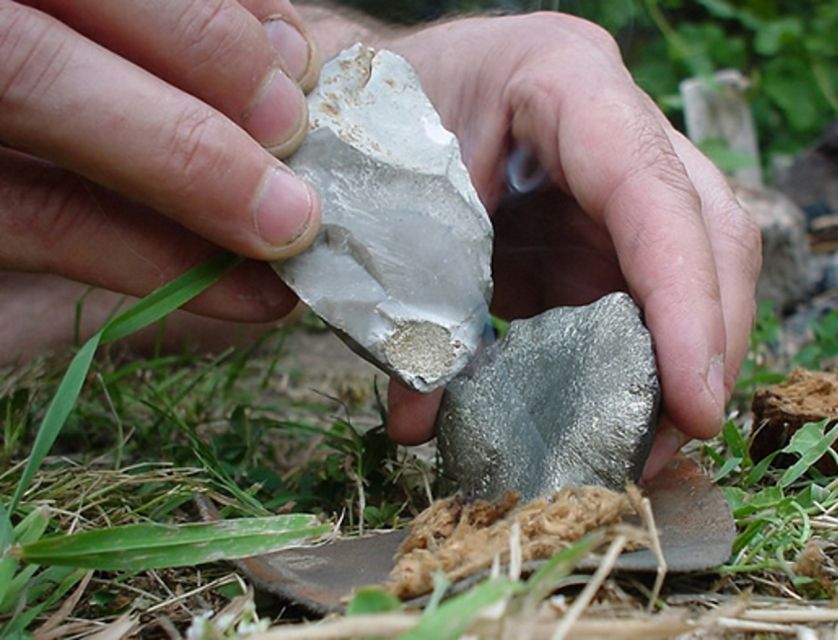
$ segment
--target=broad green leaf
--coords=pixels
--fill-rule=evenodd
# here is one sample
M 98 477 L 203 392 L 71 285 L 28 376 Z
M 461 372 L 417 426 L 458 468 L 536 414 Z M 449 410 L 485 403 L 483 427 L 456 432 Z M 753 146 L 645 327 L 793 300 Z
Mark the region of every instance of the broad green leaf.
M 800 428 L 792 437 L 789 443 L 782 451 L 788 453 L 794 453 L 800 456 L 799 460 L 785 471 L 779 481 L 780 486 L 787 487 L 803 475 L 822 457 L 826 454 L 838 438 L 838 424 L 825 434 L 824 432 L 829 422 L 829 418 L 817 423 L 809 423 Z
M 402 606 L 401 601 L 393 594 L 380 587 L 365 587 L 360 589 L 356 590 L 346 610 L 346 616 L 353 616 L 388 612 L 401 610 Z
M 507 577 L 501 577 L 483 583 L 446 601 L 435 610 L 424 614 L 417 626 L 401 636 L 402 640 L 456 640 L 462 636 L 480 612 L 487 607 L 512 595 L 521 589 L 520 583 L 510 581 Z
M 25 561 L 42 565 L 61 565 L 106 570 L 124 570 L 137 571 L 158 568 L 178 567 L 251 556 L 311 540 L 332 530 L 330 525 L 320 523 L 316 517 L 308 514 L 290 514 L 261 518 L 246 518 L 216 522 L 179 525 L 139 524 L 83 532 L 67 536 L 53 536 L 14 550 Z

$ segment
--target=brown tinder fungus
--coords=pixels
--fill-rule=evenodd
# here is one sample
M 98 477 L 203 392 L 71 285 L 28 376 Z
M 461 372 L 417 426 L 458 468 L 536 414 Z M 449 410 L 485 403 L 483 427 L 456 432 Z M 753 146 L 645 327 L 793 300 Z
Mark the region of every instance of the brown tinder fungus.
M 433 587 L 433 575 L 441 569 L 453 583 L 490 567 L 496 555 L 503 562 L 508 561 L 511 529 L 515 522 L 520 526 L 520 543 L 523 561 L 547 559 L 594 529 L 621 522 L 622 517 L 635 513 L 629 496 L 600 487 L 587 486 L 579 488 L 568 488 L 519 506 L 520 494 L 509 491 L 493 502 L 481 500 L 469 501 L 457 496 L 436 501 L 416 518 L 410 533 L 395 556 L 396 563 L 386 587 L 400 598 L 409 599 L 430 592 Z
M 758 461 L 786 445 L 793 434 L 806 423 L 818 422 L 827 418 L 833 419 L 831 423 L 838 423 L 838 372 L 820 372 L 797 369 L 791 373 L 785 382 L 756 391 L 752 402 L 753 422 L 755 433 L 751 449 L 751 456 Z M 824 455 L 815 466 L 824 474 L 831 475 L 838 473 L 838 468 L 830 455 Z M 794 456 L 782 455 L 773 460 L 776 466 L 787 466 L 795 460 Z

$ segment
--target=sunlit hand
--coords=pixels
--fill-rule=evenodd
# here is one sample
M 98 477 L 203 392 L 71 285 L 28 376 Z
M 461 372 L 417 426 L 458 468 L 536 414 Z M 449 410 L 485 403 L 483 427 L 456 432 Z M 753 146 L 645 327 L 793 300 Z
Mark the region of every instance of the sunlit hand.
M 652 476 L 687 439 L 711 437 L 720 430 L 725 404 L 746 351 L 754 310 L 754 292 L 761 261 L 759 232 L 735 200 L 722 174 L 671 126 L 647 95 L 638 89 L 622 62 L 615 42 L 603 29 L 585 21 L 552 12 L 525 16 L 467 19 L 433 27 L 392 44 L 416 66 L 425 87 L 447 126 L 457 134 L 473 181 L 490 212 L 496 212 L 505 190 L 504 169 L 511 147 L 532 149 L 556 186 L 497 216 L 494 312 L 505 318 L 526 317 L 560 304 L 584 304 L 612 290 L 628 290 L 640 305 L 653 336 L 662 383 L 665 414 L 644 475 Z M 430 438 L 441 391 L 424 397 L 391 383 L 389 432 L 398 442 L 415 443 Z

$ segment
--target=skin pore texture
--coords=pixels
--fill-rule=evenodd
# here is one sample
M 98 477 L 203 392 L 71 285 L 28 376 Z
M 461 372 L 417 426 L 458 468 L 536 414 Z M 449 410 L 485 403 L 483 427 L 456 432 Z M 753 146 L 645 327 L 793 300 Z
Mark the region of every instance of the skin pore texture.
M 358 41 L 398 51 L 414 65 L 444 124 L 458 136 L 471 178 L 494 220 L 497 232 L 495 313 L 506 318 L 525 317 L 560 304 L 585 304 L 612 290 L 628 290 L 641 306 L 655 342 L 664 395 L 664 417 L 645 473 L 652 474 L 689 438 L 708 438 L 720 430 L 725 404 L 747 348 L 760 262 L 759 233 L 715 167 L 671 125 L 631 78 L 611 37 L 599 27 L 574 17 L 554 13 L 457 19 L 417 29 L 392 28 L 327 5 L 292 5 L 286 0 L 149 0 L 145 2 L 82 0 L 0 1 L 0 359 L 11 363 L 70 342 L 76 301 L 85 294 L 82 333 L 92 333 L 120 300 L 145 294 L 223 247 L 250 258 L 220 283 L 167 321 L 166 344 L 213 348 L 250 339 L 295 308 L 296 299 L 262 261 L 291 256 L 305 249 L 319 229 L 317 193 L 293 176 L 280 161 L 301 143 L 306 121 L 304 92 L 315 83 L 319 61 Z M 527 213 L 498 210 L 505 187 L 503 168 L 513 145 L 532 149 L 554 184 Z M 418 395 L 391 383 L 389 433 L 401 443 L 416 443 L 430 438 L 440 393 Z M 147 345 L 155 335 L 149 331 L 134 339 L 135 346 Z M 523 246 L 530 251 L 524 259 L 511 250 Z

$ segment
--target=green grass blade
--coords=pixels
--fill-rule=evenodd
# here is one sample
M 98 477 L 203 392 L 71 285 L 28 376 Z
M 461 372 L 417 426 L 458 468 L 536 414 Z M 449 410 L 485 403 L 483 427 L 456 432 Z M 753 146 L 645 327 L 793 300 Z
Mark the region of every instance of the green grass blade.
M 49 522 L 49 509 L 45 507 L 40 507 L 33 510 L 22 520 L 14 527 L 14 543 L 20 545 L 28 544 L 36 541 L 41 538 L 48 526 Z
M 363 587 L 355 591 L 346 611 L 346 616 L 354 616 L 397 611 L 402 609 L 402 603 L 396 596 L 380 587 Z
M 30 454 L 9 507 L 10 514 L 15 511 L 23 495 L 61 430 L 74 406 L 88 373 L 92 360 L 101 338 L 101 334 L 97 333 L 81 348 L 71 362 L 57 390 L 48 407 L 38 432 Z
M 64 575 L 49 596 L 42 602 L 35 606 L 29 607 L 11 620 L 0 632 L 0 639 L 29 637 L 22 634 L 32 622 L 44 611 L 55 605 L 59 601 L 85 576 L 87 570 L 71 570 Z
M 17 567 L 17 563 L 16 559 L 5 554 L 12 544 L 14 540 L 14 532 L 9 515 L 0 503 L 0 603 L 5 597 Z
M 262 518 L 246 518 L 209 523 L 178 525 L 142 524 L 88 531 L 68 536 L 56 536 L 14 549 L 24 561 L 44 565 L 61 565 L 106 570 L 128 570 L 133 571 L 194 565 L 204 563 L 246 557 L 309 541 L 330 531 L 331 525 L 320 523 L 316 517 L 308 514 L 289 514 Z
M 487 607 L 513 594 L 521 588 L 521 584 L 502 577 L 482 583 L 470 590 L 450 599 L 431 612 L 423 616 L 418 625 L 408 632 L 401 636 L 402 640 L 455 640 L 461 637 L 467 630 L 479 613 Z
M 28 565 L 15 574 L 5 587 L 5 592 L 0 600 L 0 614 L 5 615 L 9 614 L 17 605 L 24 590 L 29 584 L 34 575 L 40 568 L 38 565 Z
M 122 314 L 110 321 L 81 348 L 71 362 L 48 408 L 41 424 L 31 453 L 19 481 L 8 511 L 12 513 L 16 510 L 21 498 L 64 425 L 76 402 L 99 344 L 122 338 L 159 320 L 208 288 L 243 259 L 228 253 L 222 253 L 201 264 L 147 296 Z
M 601 530 L 590 533 L 569 547 L 556 553 L 527 580 L 525 587 L 526 595 L 525 604 L 534 607 L 558 587 L 561 580 L 571 573 L 581 559 L 595 548 L 602 544 L 605 539 L 605 532 Z
M 102 330 L 102 344 L 120 339 L 160 320 L 216 283 L 219 279 L 242 261 L 241 257 L 228 253 L 221 253 L 213 257 L 148 295 L 129 309 L 106 324 Z

